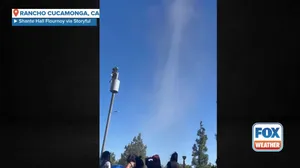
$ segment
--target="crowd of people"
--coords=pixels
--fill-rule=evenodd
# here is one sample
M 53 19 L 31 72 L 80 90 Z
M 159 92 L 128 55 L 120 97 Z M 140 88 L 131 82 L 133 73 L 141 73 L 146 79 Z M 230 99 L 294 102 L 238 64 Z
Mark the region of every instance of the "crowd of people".
M 155 155 L 150 157 L 146 157 L 144 161 L 141 157 L 134 154 L 130 154 L 127 158 L 127 165 L 121 165 L 125 168 L 145 168 L 143 167 L 147 166 L 147 168 L 162 168 L 160 159 L 159 155 Z M 110 152 L 108 151 L 106 151 L 102 153 L 100 160 L 100 168 L 112 168 L 112 165 L 110 159 Z M 179 168 L 178 159 L 178 155 L 175 151 L 171 156 L 170 161 L 168 162 L 166 167 L 169 168 Z

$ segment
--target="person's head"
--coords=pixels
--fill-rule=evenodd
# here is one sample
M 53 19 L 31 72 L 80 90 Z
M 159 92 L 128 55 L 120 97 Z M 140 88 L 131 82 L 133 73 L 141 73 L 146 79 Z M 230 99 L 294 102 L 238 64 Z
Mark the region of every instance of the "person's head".
M 159 155 L 155 155 L 151 157 L 147 157 L 145 160 L 147 168 L 161 168 L 161 163 Z
M 137 157 L 136 157 L 135 161 L 136 159 L 136 168 L 143 168 L 144 167 L 144 163 L 141 157 L 141 156 Z
M 136 156 L 134 154 L 130 154 L 127 158 L 127 162 L 129 163 L 133 163 L 131 162 L 135 163 L 136 161 Z
M 173 162 L 178 162 L 178 156 L 177 152 L 174 152 L 171 156 L 170 161 Z
M 104 151 L 106 152 L 103 152 L 101 156 L 101 160 L 111 161 L 110 160 L 110 152 L 108 151 Z

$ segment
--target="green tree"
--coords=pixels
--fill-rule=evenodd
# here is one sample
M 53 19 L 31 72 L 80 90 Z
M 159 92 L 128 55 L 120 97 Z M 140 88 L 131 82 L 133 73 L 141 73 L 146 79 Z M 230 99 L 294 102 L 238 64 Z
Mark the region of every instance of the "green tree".
M 112 165 L 117 164 L 117 162 L 115 154 L 112 152 L 111 154 L 110 161 L 111 159 L 111 163 Z
M 196 142 L 193 146 L 192 149 L 192 166 L 194 166 L 197 168 L 205 168 L 209 167 L 208 164 L 208 154 L 205 153 L 209 150 L 208 149 L 206 146 L 206 143 L 208 139 L 207 135 L 206 134 L 205 129 L 203 126 L 203 124 L 201 120 L 200 123 L 200 128 L 197 132 L 198 139 L 197 137 Z
M 217 166 L 211 163 L 210 162 L 207 166 L 207 168 L 217 168 Z
M 191 165 L 187 165 L 186 163 L 185 168 L 192 168 L 192 166 Z M 179 162 L 179 167 L 182 168 L 183 168 L 183 164 L 180 164 Z
M 134 154 L 138 156 L 141 156 L 143 160 L 146 158 L 146 153 L 147 147 L 143 142 L 141 133 L 139 133 L 138 136 L 135 136 L 132 141 L 132 142 L 125 146 L 124 149 L 125 149 L 123 153 L 122 152 L 121 157 L 118 163 L 121 165 L 126 165 L 127 163 L 127 158 L 130 154 Z

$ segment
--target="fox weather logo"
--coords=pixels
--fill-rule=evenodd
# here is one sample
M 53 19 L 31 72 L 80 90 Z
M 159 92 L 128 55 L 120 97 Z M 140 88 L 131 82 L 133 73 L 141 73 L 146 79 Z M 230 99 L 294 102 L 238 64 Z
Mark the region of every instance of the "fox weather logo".
M 283 127 L 280 123 L 266 122 L 261 122 L 259 123 L 255 123 L 252 127 L 252 147 L 254 151 L 259 152 L 280 152 L 283 148 Z

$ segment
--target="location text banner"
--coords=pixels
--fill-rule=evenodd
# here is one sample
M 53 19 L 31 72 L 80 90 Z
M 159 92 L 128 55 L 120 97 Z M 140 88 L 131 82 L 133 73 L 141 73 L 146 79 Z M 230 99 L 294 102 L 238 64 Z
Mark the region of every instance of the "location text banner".
M 22 9 L 14 8 L 16 9 L 12 9 L 12 26 L 98 26 L 98 20 L 100 17 L 100 9 Z
M 24 18 L 22 19 L 18 18 L 16 19 L 12 19 L 12 26 L 97 26 L 97 19 L 93 19 L 79 18 L 75 19 L 63 18 L 50 18 L 46 19 L 38 18 Z
M 12 9 L 12 18 L 100 18 L 100 9 Z

